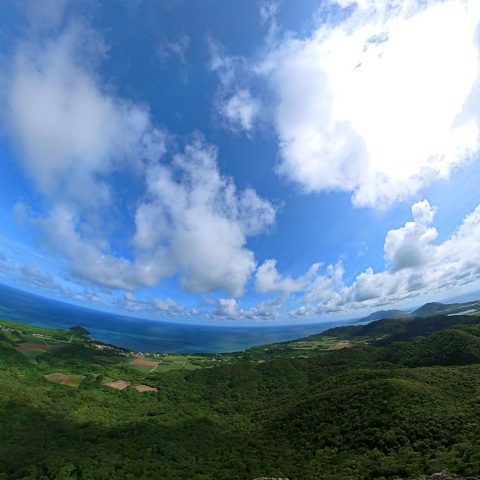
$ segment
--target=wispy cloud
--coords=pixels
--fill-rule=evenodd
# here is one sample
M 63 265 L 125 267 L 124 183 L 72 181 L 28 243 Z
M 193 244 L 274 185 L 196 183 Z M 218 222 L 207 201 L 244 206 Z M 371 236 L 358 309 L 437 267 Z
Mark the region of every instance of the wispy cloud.
M 157 56 L 160 62 L 161 67 L 164 68 L 171 67 L 172 62 L 176 62 L 177 68 L 181 79 L 184 84 L 187 84 L 189 79 L 189 65 L 187 59 L 187 54 L 190 47 L 191 40 L 188 35 L 184 34 L 172 40 L 161 42 L 158 47 L 157 52 Z
M 190 37 L 187 35 L 182 35 L 176 39 L 161 43 L 158 48 L 158 54 L 159 58 L 162 63 L 166 63 L 172 56 L 183 65 L 187 64 L 186 63 L 186 57 L 185 55 L 190 45 Z
M 129 312 L 141 314 L 159 313 L 168 317 L 175 317 L 185 312 L 185 307 L 177 302 L 169 298 L 164 299 L 160 298 L 140 298 L 129 292 L 124 292 L 122 296 L 115 301 L 116 306 Z
M 230 56 L 225 53 L 222 45 L 212 40 L 210 42 L 210 69 L 217 75 L 219 82 L 219 86 L 215 96 L 215 106 L 218 112 L 225 122 L 224 126 L 229 129 L 235 131 L 243 131 L 248 134 L 252 132 L 258 121 L 259 114 L 261 110 L 261 99 L 252 94 L 249 84 L 252 78 L 252 73 L 247 61 L 241 57 Z
M 279 1 L 271 0 L 261 1 L 259 9 L 260 19 L 262 25 L 269 22 L 274 21 L 277 14 L 280 3 Z

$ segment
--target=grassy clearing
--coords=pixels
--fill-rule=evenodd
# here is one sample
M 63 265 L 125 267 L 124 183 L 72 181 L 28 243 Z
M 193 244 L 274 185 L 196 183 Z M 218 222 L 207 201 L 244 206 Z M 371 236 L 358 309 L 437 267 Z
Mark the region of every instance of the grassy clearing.
M 68 375 L 68 379 L 66 383 L 63 384 L 73 387 L 78 388 L 78 387 L 86 377 L 85 375 Z
M 155 371 L 158 372 L 167 372 L 171 370 L 177 370 L 185 368 L 191 370 L 198 368 L 202 368 L 191 364 L 188 360 L 189 357 L 185 355 L 169 355 L 162 359 Z
M 95 355 L 91 357 L 95 362 L 102 366 L 117 366 L 121 365 L 128 364 L 132 361 L 132 357 L 121 356 L 117 356 Z
M 194 370 L 202 368 L 201 366 L 194 364 L 190 363 L 192 362 L 187 361 L 184 365 L 183 368 L 185 368 L 187 370 Z
M 156 372 L 163 373 L 170 371 L 175 369 L 167 365 L 160 365 L 157 368 Z
M 143 373 L 150 373 L 155 367 L 153 366 L 145 365 L 130 363 L 127 366 Z
M 17 349 L 19 350 L 30 351 L 34 351 L 38 352 L 43 353 L 50 351 L 52 348 L 52 346 L 45 343 L 33 343 L 27 342 L 29 343 L 22 343 L 17 345 Z
M 342 341 L 339 341 L 329 346 L 328 350 L 338 350 L 344 348 L 348 348 L 352 346 L 352 344 L 350 341 L 346 340 Z
M 16 348 L 21 353 L 32 363 L 37 363 L 37 358 L 38 356 L 43 354 L 44 352 L 32 350 L 25 350 Z
M 352 346 L 352 343 L 349 341 L 340 340 L 335 337 L 329 337 L 325 336 L 320 339 L 312 340 L 307 340 L 295 341 L 288 343 L 288 347 L 295 350 L 313 351 L 315 350 L 326 351 L 335 350 Z
M 73 374 L 69 375 L 56 372 L 51 374 L 45 375 L 45 378 L 50 381 L 50 382 L 69 386 L 74 388 L 78 388 L 79 386 L 86 377 L 85 375 L 77 375 Z
M 41 343 L 30 342 L 20 343 L 22 344 L 17 345 L 16 349 L 26 357 L 31 363 L 36 363 L 37 357 L 45 353 L 48 353 L 53 347 L 43 342 Z
M 127 364 L 131 362 L 131 357 L 125 356 L 114 356 L 110 357 L 106 357 L 106 358 L 111 359 L 114 363 L 119 364 Z

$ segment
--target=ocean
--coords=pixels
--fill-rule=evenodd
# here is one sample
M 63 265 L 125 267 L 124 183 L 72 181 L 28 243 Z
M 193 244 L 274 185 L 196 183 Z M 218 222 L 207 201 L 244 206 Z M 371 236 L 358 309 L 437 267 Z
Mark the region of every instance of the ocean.
M 74 326 L 81 326 L 89 330 L 91 338 L 138 352 L 161 353 L 219 353 L 239 351 L 255 346 L 288 341 L 318 333 L 332 327 L 345 324 L 345 322 L 324 322 L 317 324 L 300 324 L 280 326 L 228 326 L 188 324 L 137 318 L 89 309 L 39 296 L 0 284 L 0 319 L 10 320 L 46 328 L 58 328 L 67 329 Z

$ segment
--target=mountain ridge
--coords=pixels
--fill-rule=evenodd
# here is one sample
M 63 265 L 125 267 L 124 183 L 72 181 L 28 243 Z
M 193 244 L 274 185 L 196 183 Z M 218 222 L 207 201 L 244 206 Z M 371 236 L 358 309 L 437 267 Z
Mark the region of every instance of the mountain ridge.
M 408 311 L 396 309 L 375 311 L 369 315 L 353 321 L 352 323 L 362 323 L 384 319 L 398 319 L 396 318 L 412 319 L 416 317 L 423 317 L 446 313 L 449 314 L 458 314 L 468 309 L 480 311 L 480 301 L 478 300 L 460 303 L 445 304 L 440 302 L 430 302 L 425 304 L 410 312 Z

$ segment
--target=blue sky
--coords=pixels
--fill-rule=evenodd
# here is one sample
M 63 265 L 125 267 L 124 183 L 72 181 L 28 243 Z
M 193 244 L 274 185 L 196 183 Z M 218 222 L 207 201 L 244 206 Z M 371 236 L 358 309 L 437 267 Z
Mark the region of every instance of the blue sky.
M 82 1 L 2 2 L 0 8 L 0 282 L 53 298 L 133 315 L 187 322 L 290 323 L 361 317 L 379 309 L 407 308 L 480 290 L 480 198 L 479 137 L 480 119 L 479 2 L 475 0 L 407 0 L 241 1 Z

